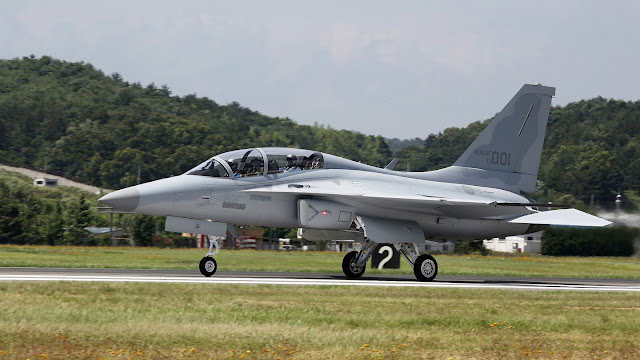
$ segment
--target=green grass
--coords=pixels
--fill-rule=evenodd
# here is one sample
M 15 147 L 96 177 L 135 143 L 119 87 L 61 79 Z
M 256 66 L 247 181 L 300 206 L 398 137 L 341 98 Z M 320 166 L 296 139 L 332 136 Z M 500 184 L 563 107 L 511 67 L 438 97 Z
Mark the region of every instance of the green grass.
M 470 255 L 436 255 L 439 266 L 439 274 L 444 275 L 519 276 L 603 278 L 621 278 L 636 279 L 640 278 L 640 257 L 627 258 L 599 257 L 588 258 L 566 257 L 551 257 L 532 254 L 505 254 L 488 256 Z M 19 246 L 1 245 L 0 250 L 0 267 L 62 267 L 85 268 L 137 268 L 197 270 L 198 262 L 207 252 L 202 249 L 185 249 L 82 247 Z M 340 273 L 343 253 L 323 252 L 286 252 L 243 250 L 222 250 L 216 257 L 220 270 L 251 271 Z M 367 269 L 368 274 L 380 273 L 393 274 L 412 274 L 412 269 L 402 260 L 400 270 L 377 270 Z
M 38 283 L 0 282 L 0 354 L 0 358 L 19 359 L 103 358 L 166 359 L 180 358 L 215 359 L 245 358 L 250 359 L 434 359 L 550 358 L 554 359 L 575 358 L 636 359 L 640 357 L 640 293 L 523 291 L 415 288 L 381 288 L 314 286 L 247 286 L 235 285 L 42 282 Z

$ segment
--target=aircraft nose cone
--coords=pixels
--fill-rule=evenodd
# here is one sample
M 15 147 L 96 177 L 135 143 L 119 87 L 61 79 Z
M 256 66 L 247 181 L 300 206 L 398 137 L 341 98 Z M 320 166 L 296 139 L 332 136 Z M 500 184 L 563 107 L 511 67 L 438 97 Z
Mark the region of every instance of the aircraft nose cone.
M 97 200 L 104 204 L 105 204 L 114 208 L 115 209 L 123 211 L 134 211 L 138 207 L 140 198 L 140 194 L 138 190 L 134 187 L 130 187 L 113 192 L 106 195 Z

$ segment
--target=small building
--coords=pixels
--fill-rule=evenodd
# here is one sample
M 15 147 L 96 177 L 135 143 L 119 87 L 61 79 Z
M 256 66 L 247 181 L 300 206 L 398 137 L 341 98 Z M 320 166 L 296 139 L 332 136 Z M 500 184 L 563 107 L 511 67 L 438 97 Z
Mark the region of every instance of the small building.
M 115 237 L 119 237 L 123 235 L 122 234 L 123 230 L 121 228 L 99 227 L 85 227 L 84 229 L 92 235 L 103 235 L 107 234 L 111 235 Z
M 247 249 L 254 249 L 255 251 L 256 247 L 257 239 L 253 237 L 249 236 L 242 236 L 237 239 L 236 240 L 236 248 Z
M 262 249 L 268 246 L 268 239 L 264 239 L 264 229 L 257 227 L 253 228 L 235 227 L 235 234 L 231 234 L 228 230 L 226 237 L 216 237 L 217 240 L 222 248 L 227 248 L 232 247 L 238 249 Z M 196 247 L 201 248 L 208 248 L 209 244 L 205 235 L 188 233 L 182 233 L 182 237 L 196 237 Z M 238 238 L 234 238 L 236 234 Z M 227 242 L 228 239 L 230 243 Z
M 420 248 L 421 253 L 430 253 L 434 252 L 439 253 L 453 253 L 455 250 L 456 244 L 450 241 L 440 242 L 426 240 L 424 245 L 419 245 L 419 250 Z
M 235 240 L 235 247 L 239 249 L 264 249 L 266 245 L 270 243 L 269 240 L 264 237 L 264 229 L 257 227 L 236 227 L 235 230 L 238 236 Z
M 56 178 L 35 178 L 33 183 L 36 187 L 37 186 L 54 187 L 58 185 L 58 179 Z
M 540 253 L 541 249 L 542 233 L 544 232 L 539 232 L 515 236 L 509 236 L 505 238 L 495 238 L 483 241 L 484 246 L 488 249 L 496 252 L 519 253 L 523 252 L 532 253 Z
M 352 240 L 335 240 L 330 243 L 329 247 L 329 251 L 342 252 L 346 252 L 353 251 L 354 249 L 354 241 Z M 305 245 L 301 248 L 306 251 L 316 250 L 316 245 Z

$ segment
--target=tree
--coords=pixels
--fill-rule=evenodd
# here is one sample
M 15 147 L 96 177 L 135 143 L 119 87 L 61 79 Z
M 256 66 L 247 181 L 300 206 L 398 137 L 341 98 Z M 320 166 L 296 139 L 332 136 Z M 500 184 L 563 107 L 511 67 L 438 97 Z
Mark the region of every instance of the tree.
M 156 227 L 156 218 L 152 216 L 142 215 L 134 215 L 130 220 L 129 230 L 130 230 L 132 236 L 136 246 L 150 246 L 154 243 L 152 241 Z
M 10 187 L 10 186 L 1 181 L 0 182 L 0 243 L 5 244 L 15 243 L 16 239 L 22 234 L 22 220 L 19 215 L 20 213 L 18 197 Z
M 67 228 L 63 238 L 63 244 L 70 245 L 80 244 L 88 238 L 89 234 L 84 228 L 89 226 L 92 221 L 92 214 L 84 195 L 82 195 L 76 200 L 71 202 L 67 207 L 65 223 Z
M 43 214 L 44 222 L 41 234 L 43 239 L 42 240 L 47 244 L 52 246 L 60 242 L 64 235 L 64 224 L 63 213 L 61 205 L 59 201 L 56 201 L 53 206 L 49 207 L 49 212 L 46 217 Z

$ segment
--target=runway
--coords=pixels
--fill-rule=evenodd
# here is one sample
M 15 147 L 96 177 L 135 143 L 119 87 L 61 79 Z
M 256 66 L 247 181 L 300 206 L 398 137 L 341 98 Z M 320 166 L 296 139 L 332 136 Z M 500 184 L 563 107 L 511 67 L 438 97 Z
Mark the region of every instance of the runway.
M 395 287 L 454 288 L 489 289 L 587 291 L 640 292 L 640 280 L 610 279 L 544 278 L 463 276 L 439 275 L 434 282 L 427 283 L 419 282 L 411 275 L 364 275 L 361 279 L 353 280 L 347 278 L 342 274 L 290 273 L 248 272 L 219 271 L 213 276 L 209 278 L 203 276 L 197 271 L 172 270 L 124 269 L 84 269 L 50 268 L 0 268 L 0 281 L 72 281 L 97 282 L 177 283 L 222 284 L 309 286 L 362 286 Z

